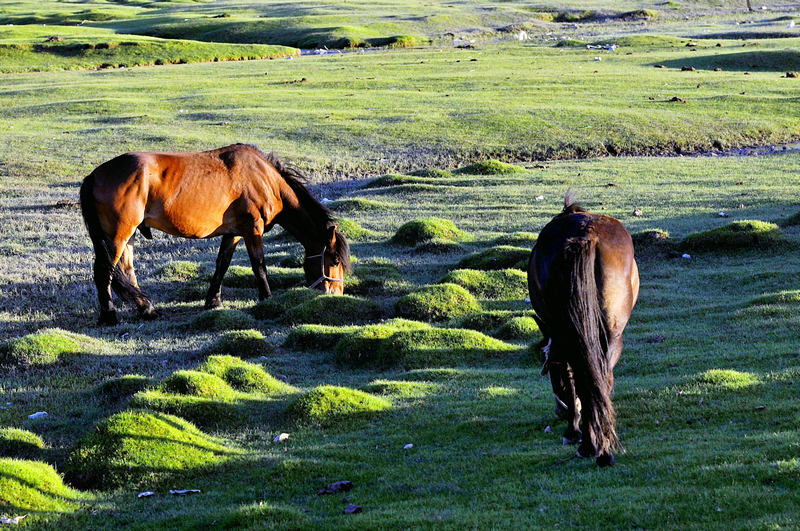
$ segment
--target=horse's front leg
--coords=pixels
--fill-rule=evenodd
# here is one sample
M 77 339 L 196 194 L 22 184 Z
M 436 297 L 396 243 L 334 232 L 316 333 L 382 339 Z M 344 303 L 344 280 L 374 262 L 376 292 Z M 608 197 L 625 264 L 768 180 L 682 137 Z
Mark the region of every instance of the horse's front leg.
M 218 307 L 222 305 L 221 296 L 221 287 L 223 278 L 229 266 L 236 247 L 242 237 L 230 235 L 223 235 L 216 263 L 215 271 L 212 277 L 205 301 L 205 308 L 208 309 Z
M 254 234 L 245 235 L 244 238 L 251 263 L 252 269 L 254 273 L 259 294 L 259 300 L 263 300 L 272 296 L 267 280 L 266 269 L 263 250 L 263 236 L 259 233 L 252 233 Z

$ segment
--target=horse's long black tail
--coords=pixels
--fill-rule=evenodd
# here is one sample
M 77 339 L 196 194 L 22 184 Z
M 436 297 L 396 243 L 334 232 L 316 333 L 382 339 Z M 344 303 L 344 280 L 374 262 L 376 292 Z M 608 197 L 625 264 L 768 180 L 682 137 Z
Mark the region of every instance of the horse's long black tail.
M 93 195 L 94 175 L 90 174 L 83 180 L 80 190 L 80 203 L 82 215 L 94 249 L 96 258 L 94 269 L 95 276 L 105 271 L 111 271 L 112 288 L 125 302 L 132 302 L 134 293 L 138 291 L 131 283 L 118 264 L 112 268 L 112 259 L 108 237 L 102 229 L 99 216 Z
M 603 318 L 595 275 L 595 267 L 597 240 L 595 235 L 590 232 L 582 236 L 570 239 L 565 250 L 565 257 L 568 268 L 570 292 L 567 305 L 568 318 L 574 333 L 575 344 L 566 350 L 574 375 L 576 390 L 583 404 L 581 415 L 589 425 L 590 443 L 598 455 L 606 455 L 621 449 L 615 428 L 615 415 L 611 399 L 608 379 L 607 332 Z

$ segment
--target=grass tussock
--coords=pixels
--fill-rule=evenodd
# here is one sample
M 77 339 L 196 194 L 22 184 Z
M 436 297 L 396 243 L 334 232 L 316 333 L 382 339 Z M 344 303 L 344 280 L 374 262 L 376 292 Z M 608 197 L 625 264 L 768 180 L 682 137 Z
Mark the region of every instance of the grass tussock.
M 439 239 L 453 241 L 465 241 L 470 239 L 468 234 L 458 229 L 452 221 L 445 219 L 432 217 L 413 220 L 402 225 L 396 232 L 391 241 L 396 244 L 407 246 L 416 246 L 422 243 L 435 239 Z
M 522 168 L 513 164 L 505 163 L 494 159 L 490 159 L 465 166 L 456 171 L 458 173 L 468 175 L 500 175 L 524 172 L 525 170 Z
M 530 247 L 532 248 L 538 238 L 538 233 L 523 231 L 518 231 L 506 234 L 505 234 L 496 238 L 493 242 L 496 245 L 505 245 L 521 247 Z
M 194 262 L 184 261 L 171 261 L 160 269 L 157 275 L 158 279 L 165 282 L 185 282 L 198 279 L 202 276 L 203 271 L 200 265 Z
M 479 298 L 490 299 L 524 299 L 527 295 L 527 273 L 514 269 L 506 269 L 487 271 L 472 269 L 459 269 L 449 273 L 439 280 L 439 283 L 450 283 L 462 286 L 475 296 Z
M 369 393 L 389 396 L 393 398 L 406 399 L 417 399 L 424 398 L 437 390 L 439 385 L 427 382 L 403 381 L 377 379 L 371 382 L 363 388 Z
M 357 295 L 382 295 L 390 292 L 402 282 L 402 277 L 398 268 L 390 261 L 386 259 L 373 259 L 357 263 L 353 268 L 352 272 L 345 280 L 345 290 L 349 293 Z
M 398 316 L 414 320 L 425 321 L 442 321 L 478 312 L 482 309 L 474 296 L 464 287 L 454 284 L 446 283 L 428 286 L 408 294 L 399 299 L 395 306 L 395 310 Z
M 309 301 L 321 295 L 320 291 L 303 287 L 290 289 L 275 295 L 272 298 L 261 301 L 248 310 L 251 315 L 260 320 L 266 320 L 277 319 L 290 309 Z
M 758 249 L 780 246 L 786 243 L 786 239 L 777 224 L 755 220 L 743 220 L 734 222 L 724 226 L 702 232 L 692 233 L 685 237 L 681 244 L 683 248 L 691 250 L 702 251 L 729 250 Z
M 177 474 L 185 482 L 196 471 L 218 464 L 228 459 L 235 451 L 225 446 L 218 440 L 202 432 L 189 422 L 175 416 L 145 411 L 125 411 L 116 414 L 99 424 L 79 442 L 68 458 L 65 469 L 65 476 L 73 484 L 82 488 L 137 488 Z
M 493 335 L 501 339 L 510 340 L 531 341 L 540 337 L 541 335 L 538 325 L 532 317 L 522 316 L 517 316 L 509 319 L 499 327 Z
M 41 450 L 45 447 L 44 442 L 38 435 L 26 430 L 8 427 L 0 428 L 0 457 L 29 458 L 33 458 L 38 456 Z
M 65 485 L 63 479 L 52 466 L 42 462 L 13 459 L 7 458 L 0 458 L 0 513 L 12 515 L 28 512 L 39 512 L 70 513 L 79 509 L 83 495 L 77 491 Z
M 357 330 L 359 326 L 334 326 L 310 324 L 304 324 L 295 327 L 290 330 L 285 341 L 284 346 L 296 350 L 330 350 L 337 344 L 339 340 L 347 334 Z
M 341 199 L 335 201 L 330 205 L 331 209 L 337 212 L 347 212 L 351 213 L 358 212 L 370 212 L 392 210 L 402 208 L 401 204 L 375 200 L 357 197 Z
M 376 178 L 366 183 L 363 187 L 364 189 L 381 188 L 398 186 L 412 184 L 427 183 L 427 180 L 406 175 L 396 174 L 388 174 Z
M 210 346 L 208 350 L 209 354 L 234 354 L 245 358 L 269 355 L 275 349 L 272 345 L 266 342 L 264 335 L 258 330 L 254 329 L 249 329 L 245 330 L 236 330 L 228 331 L 220 335 Z
M 527 263 L 531 253 L 531 249 L 505 245 L 501 245 L 492 247 L 488 249 L 474 253 L 461 260 L 457 265 L 461 268 L 484 270 L 495 270 L 513 268 L 523 270 L 527 268 Z
M 122 376 L 109 379 L 96 386 L 94 390 L 95 395 L 105 400 L 116 401 L 133 396 L 136 393 L 143 390 L 152 384 L 151 379 L 141 375 L 124 375 Z
M 159 386 L 159 390 L 168 393 L 208 398 L 220 400 L 231 400 L 235 398 L 235 393 L 229 384 L 220 377 L 212 373 L 200 371 L 188 370 L 180 370 L 171 375 Z
M 759 378 L 754 374 L 732 370 L 712 369 L 706 371 L 700 375 L 699 380 L 702 383 L 709 384 L 718 387 L 731 390 L 741 389 L 761 383 Z
M 294 387 L 275 378 L 265 371 L 262 366 L 244 361 L 234 356 L 224 355 L 210 356 L 207 361 L 201 366 L 200 370 L 219 377 L 236 390 L 247 393 L 254 392 L 270 395 L 288 394 L 298 391 Z
M 295 324 L 310 323 L 329 325 L 343 325 L 378 320 L 382 315 L 382 309 L 377 303 L 369 299 L 347 295 L 320 295 L 287 310 L 283 318 L 284 321 Z
M 305 277 L 301 268 L 274 267 L 267 267 L 267 273 L 268 283 L 272 289 L 285 289 L 297 286 L 303 283 Z M 223 286 L 232 288 L 249 289 L 256 289 L 256 283 L 252 268 L 243 266 L 230 266 L 223 280 Z
M 22 368 L 32 366 L 48 365 L 57 362 L 60 357 L 95 351 L 99 349 L 101 341 L 87 336 L 55 328 L 43 330 L 14 339 L 9 340 L 0 345 L 0 367 Z
M 394 319 L 380 324 L 376 324 L 358 328 L 342 336 L 335 346 L 336 359 L 340 363 L 352 366 L 370 365 L 375 366 L 389 366 L 395 363 L 395 359 L 392 353 L 387 350 L 388 339 L 399 331 L 416 330 L 431 328 L 429 324 L 403 319 Z
M 800 304 L 800 290 L 788 290 L 780 292 L 764 294 L 749 301 L 748 305 L 753 306 L 778 304 L 783 305 L 793 305 Z
M 464 249 L 460 243 L 451 240 L 439 238 L 434 238 L 421 243 L 413 248 L 413 254 L 449 254 L 462 252 Z
M 377 232 L 364 228 L 358 223 L 352 220 L 339 218 L 336 222 L 338 230 L 350 241 L 359 241 L 373 239 L 380 237 L 381 235 Z
M 309 424 L 325 426 L 352 420 L 365 418 L 392 408 L 391 402 L 361 391 L 344 387 L 325 385 L 304 393 L 291 403 L 287 409 L 287 415 L 294 421 L 300 424 Z
M 251 329 L 255 327 L 255 320 L 252 315 L 239 310 L 229 309 L 213 309 L 204 311 L 195 317 L 191 322 L 191 327 L 196 330 L 207 331 L 239 330 L 246 329 Z
M 423 329 L 400 331 L 391 336 L 382 349 L 383 358 L 407 369 L 478 364 L 519 351 L 519 348 L 473 330 L 442 328 Z

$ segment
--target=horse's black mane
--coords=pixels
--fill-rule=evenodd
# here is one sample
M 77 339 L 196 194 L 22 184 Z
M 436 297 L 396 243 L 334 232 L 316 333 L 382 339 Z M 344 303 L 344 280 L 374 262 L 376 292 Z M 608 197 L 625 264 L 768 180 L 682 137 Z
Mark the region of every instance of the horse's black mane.
M 329 227 L 336 224 L 336 219 L 332 211 L 316 199 L 307 188 L 310 181 L 308 177 L 297 170 L 283 163 L 273 151 L 267 154 L 254 145 L 245 144 L 245 146 L 254 150 L 278 171 L 296 195 L 299 201 L 315 222 L 324 227 Z M 350 271 L 350 251 L 348 242 L 337 229 L 336 234 L 336 244 L 335 249 L 330 249 L 335 255 L 337 259 L 344 267 L 346 271 Z

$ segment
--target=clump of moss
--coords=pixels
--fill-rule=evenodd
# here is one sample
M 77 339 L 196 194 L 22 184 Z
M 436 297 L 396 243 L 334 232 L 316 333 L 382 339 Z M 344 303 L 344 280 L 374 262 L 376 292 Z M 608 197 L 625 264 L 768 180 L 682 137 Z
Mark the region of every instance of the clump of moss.
M 681 244 L 683 248 L 694 250 L 732 250 L 754 248 L 764 248 L 773 247 L 785 244 L 786 239 L 777 224 L 756 220 L 745 220 L 733 222 L 727 225 L 706 231 L 691 234 L 685 237 Z
M 231 400 L 235 398 L 235 393 L 228 383 L 218 376 L 207 372 L 188 370 L 179 370 L 170 375 L 159 387 L 161 392 L 223 400 Z
M 79 442 L 68 458 L 65 470 L 66 476 L 71 483 L 82 488 L 135 488 L 177 474 L 185 480 L 191 473 L 222 462 L 235 452 L 216 439 L 198 430 L 195 426 L 181 418 L 165 414 L 142 411 L 126 411 L 116 414 L 99 424 Z
M 462 286 L 475 296 L 487 299 L 523 299 L 528 295 L 527 273 L 514 269 L 505 269 L 489 271 L 470 269 L 459 269 L 449 273 L 441 279 L 438 283 L 450 283 Z
M 320 291 L 303 287 L 290 289 L 278 294 L 271 298 L 261 301 L 248 310 L 258 320 L 275 319 L 281 316 L 290 309 L 303 303 L 322 295 Z
M 510 319 L 500 326 L 494 334 L 497 338 L 509 340 L 524 340 L 529 341 L 540 336 L 540 331 L 537 323 L 532 317 L 518 316 Z
M 284 320 L 293 323 L 314 323 L 330 325 L 343 325 L 375 320 L 381 318 L 382 310 L 378 304 L 368 299 L 347 295 L 322 295 L 313 299 L 308 300 L 286 311 L 284 315 Z
M 441 321 L 481 311 L 480 305 L 472 294 L 461 286 L 446 283 L 428 286 L 404 296 L 398 300 L 395 306 L 395 310 L 398 316 L 415 320 L 430 321 Z
M 167 282 L 185 282 L 197 279 L 202 275 L 202 267 L 197 263 L 185 261 L 173 261 L 162 267 L 157 276 L 161 280 Z
M 318 387 L 308 392 L 304 393 L 291 403 L 287 409 L 287 414 L 296 422 L 304 424 L 313 424 L 326 426 L 348 420 L 367 417 L 379 412 L 391 409 L 391 403 L 384 399 L 350 388 L 326 385 Z
M 310 324 L 304 324 L 292 328 L 287 336 L 284 346 L 297 350 L 328 350 L 333 348 L 339 340 L 347 334 L 356 330 L 358 326 L 334 326 Z
M 345 280 L 345 290 L 349 293 L 360 295 L 367 294 L 383 294 L 391 291 L 392 286 L 398 284 L 403 280 L 397 267 L 387 259 L 372 259 L 357 263 L 354 267 L 351 274 Z
M 225 332 L 212 343 L 208 350 L 209 354 L 229 354 L 234 353 L 241 357 L 253 357 L 270 354 L 274 349 L 271 344 L 267 343 L 264 336 L 259 330 L 253 329 L 247 330 L 236 330 Z
M 473 330 L 442 328 L 430 328 L 417 330 L 399 331 L 390 337 L 379 353 L 386 362 L 392 362 L 406 368 L 421 368 L 448 365 L 459 365 L 477 363 L 518 351 L 519 348 Z
M 733 370 L 712 369 L 704 372 L 699 378 L 700 382 L 732 390 L 745 388 L 760 383 L 759 377 L 751 373 L 737 371 Z
M 413 252 L 416 254 L 449 254 L 461 252 L 464 250 L 463 246 L 457 242 L 451 240 L 439 238 L 435 238 L 424 242 L 414 247 Z
M 771 293 L 762 295 L 753 299 L 749 303 L 749 305 L 789 304 L 800 304 L 800 290 L 788 290 L 775 293 Z
M 393 243 L 408 246 L 415 246 L 421 243 L 435 239 L 441 239 L 453 241 L 464 241 L 470 239 L 468 234 L 458 229 L 452 221 L 440 218 L 423 218 L 410 221 L 402 225 L 397 231 L 391 240 Z
M 255 321 L 253 316 L 240 310 L 226 309 L 210 309 L 202 312 L 193 319 L 191 325 L 195 329 L 209 331 L 233 330 L 250 329 L 255 327 Z
M 355 221 L 339 218 L 336 222 L 338 231 L 351 241 L 356 241 L 380 237 L 380 234 L 374 231 L 365 228 Z
M 387 210 L 401 208 L 401 205 L 382 201 L 377 201 L 364 198 L 357 197 L 353 198 L 347 198 L 338 200 L 329 206 L 337 212 L 363 212 Z
M 459 169 L 458 173 L 470 175 L 492 175 L 509 174 L 523 172 L 524 169 L 512 164 L 505 163 L 494 159 L 489 159 L 484 161 L 478 162 Z
M 115 401 L 129 397 L 149 386 L 153 382 L 148 378 L 141 375 L 126 375 L 110 379 L 98 385 L 95 389 L 95 393 L 107 400 Z
M 428 178 L 453 178 L 453 173 L 448 170 L 444 170 L 436 168 L 428 168 L 411 172 L 411 175 L 423 177 Z
M 531 253 L 531 249 L 502 245 L 492 247 L 488 249 L 474 253 L 461 260 L 457 265 L 461 268 L 487 270 L 495 270 L 512 268 L 521 269 L 526 269 L 528 260 Z
M 7 341 L 0 346 L 0 366 L 13 367 L 17 368 L 55 363 L 61 356 L 78 354 L 99 349 L 99 340 L 84 335 L 53 328 L 40 331 Z
M 295 388 L 273 377 L 259 365 L 247 362 L 234 356 L 224 355 L 210 356 L 207 361 L 201 366 L 200 370 L 214 375 L 222 379 L 235 389 L 244 392 L 257 392 L 269 395 L 278 394 L 285 394 L 296 392 Z
M 6 427 L 0 429 L 0 456 L 4 457 L 27 458 L 36 457 L 44 447 L 44 442 L 39 436 L 29 431 L 16 428 Z
M 388 395 L 393 397 L 406 399 L 423 398 L 438 388 L 437 384 L 424 382 L 402 381 L 376 380 L 364 387 L 365 391 L 375 394 L 384 395 Z
M 6 458 L 0 458 L 0 513 L 8 513 L 13 514 L 26 511 L 63 513 L 73 512 L 80 507 L 80 500 L 84 497 L 81 493 L 66 486 L 57 471 L 51 466 L 46 463 Z
M 532 248 L 538 238 L 538 234 L 533 232 L 518 231 L 516 232 L 510 233 L 497 237 L 494 241 L 495 245 L 525 246 L 529 246 Z

